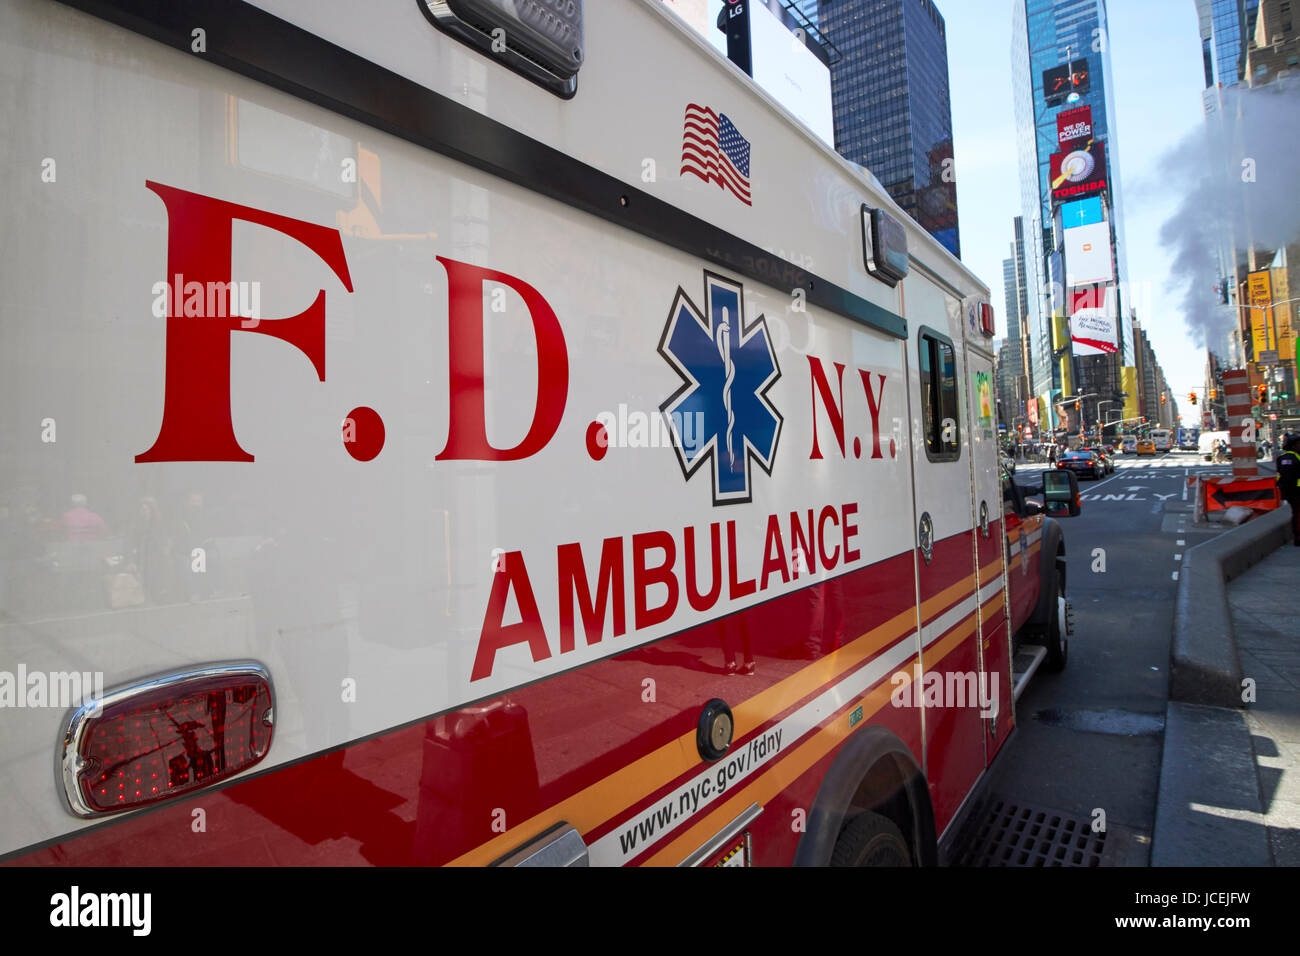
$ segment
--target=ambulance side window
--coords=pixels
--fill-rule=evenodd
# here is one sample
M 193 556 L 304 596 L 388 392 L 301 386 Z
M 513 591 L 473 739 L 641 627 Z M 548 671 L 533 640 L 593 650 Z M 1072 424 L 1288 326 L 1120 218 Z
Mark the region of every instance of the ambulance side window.
M 960 455 L 960 417 L 955 352 L 951 340 L 934 332 L 922 329 L 919 336 L 919 364 L 925 449 L 930 461 L 957 461 Z

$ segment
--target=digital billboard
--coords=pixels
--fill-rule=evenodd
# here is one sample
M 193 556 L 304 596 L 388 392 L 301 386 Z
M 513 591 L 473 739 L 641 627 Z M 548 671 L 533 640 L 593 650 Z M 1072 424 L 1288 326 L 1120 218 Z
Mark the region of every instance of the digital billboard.
M 1042 74 L 1045 103 L 1048 107 L 1063 105 L 1072 93 L 1085 94 L 1090 90 L 1090 75 L 1087 59 L 1077 59 L 1045 71 Z
M 1113 259 L 1111 251 L 1109 223 L 1101 222 L 1064 230 L 1065 267 L 1067 283 L 1070 287 L 1114 281 Z
M 1097 195 L 1083 199 L 1065 203 L 1060 206 L 1061 223 L 1062 229 L 1066 230 L 1102 222 L 1104 218 L 1101 197 Z
M 1092 138 L 1092 114 L 1090 106 L 1083 106 L 1062 111 L 1057 117 L 1057 127 L 1058 149 L 1065 150 L 1084 145 Z
M 1092 142 L 1087 148 L 1054 154 L 1050 157 L 1049 173 L 1053 201 L 1063 202 L 1097 194 L 1105 190 L 1108 185 L 1104 143 Z

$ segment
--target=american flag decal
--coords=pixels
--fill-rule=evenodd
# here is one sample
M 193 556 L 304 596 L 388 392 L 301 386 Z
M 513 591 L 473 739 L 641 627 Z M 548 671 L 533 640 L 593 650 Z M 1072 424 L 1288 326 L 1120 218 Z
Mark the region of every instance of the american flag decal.
M 752 205 L 750 186 L 750 143 L 742 136 L 728 117 L 711 109 L 694 104 L 688 104 L 685 113 L 680 176 L 689 172 L 708 182 L 713 182 L 730 191 L 746 205 Z

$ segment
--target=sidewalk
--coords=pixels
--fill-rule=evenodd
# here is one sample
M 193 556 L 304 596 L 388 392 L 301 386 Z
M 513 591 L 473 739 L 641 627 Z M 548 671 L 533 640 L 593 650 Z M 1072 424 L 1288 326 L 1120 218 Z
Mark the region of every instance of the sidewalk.
M 1255 699 L 1242 710 L 1169 701 L 1151 861 L 1154 866 L 1300 866 L 1300 616 L 1293 603 L 1300 590 L 1300 549 L 1287 543 L 1225 585 L 1243 676 L 1253 683 Z
M 1300 548 L 1285 545 L 1226 586 L 1244 677 L 1254 680 L 1256 700 L 1246 707 L 1246 721 L 1250 732 L 1262 810 L 1274 865 L 1300 866 L 1300 611 L 1294 602 L 1300 591 Z

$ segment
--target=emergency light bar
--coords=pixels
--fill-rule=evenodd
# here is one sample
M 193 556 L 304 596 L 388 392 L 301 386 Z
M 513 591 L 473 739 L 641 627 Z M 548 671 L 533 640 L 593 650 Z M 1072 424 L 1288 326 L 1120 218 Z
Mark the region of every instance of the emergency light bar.
M 477 49 L 523 76 L 566 99 L 576 94 L 576 78 L 583 61 L 583 0 L 417 0 L 427 19 L 440 30 Z
M 902 224 L 882 209 L 872 208 L 863 203 L 861 210 L 865 267 L 870 273 L 893 288 L 908 274 L 910 268 L 906 233 Z

